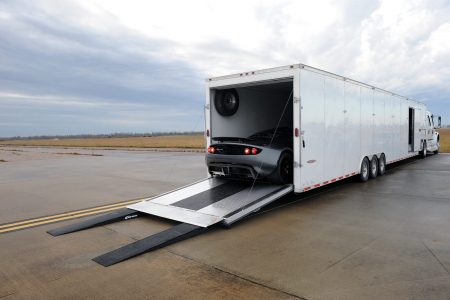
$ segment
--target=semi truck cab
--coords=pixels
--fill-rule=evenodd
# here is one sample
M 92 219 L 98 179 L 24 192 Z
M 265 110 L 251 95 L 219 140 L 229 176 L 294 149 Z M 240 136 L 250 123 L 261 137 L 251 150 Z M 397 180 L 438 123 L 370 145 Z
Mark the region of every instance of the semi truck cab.
M 426 156 L 428 152 L 432 152 L 436 155 L 439 151 L 440 146 L 439 139 L 439 133 L 435 130 L 441 127 L 441 116 L 437 116 L 432 114 L 427 110 L 424 122 L 424 127 L 423 129 L 424 135 L 422 143 L 422 147 L 421 156 L 424 157 Z

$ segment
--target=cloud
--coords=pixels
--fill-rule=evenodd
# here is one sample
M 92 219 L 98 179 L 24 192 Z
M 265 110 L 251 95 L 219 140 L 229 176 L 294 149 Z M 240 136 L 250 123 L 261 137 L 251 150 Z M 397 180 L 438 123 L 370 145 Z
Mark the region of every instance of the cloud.
M 0 136 L 46 134 L 61 134 L 87 132 L 178 130 L 189 130 L 203 111 L 203 89 L 200 84 L 204 76 L 180 59 L 162 60 L 151 53 L 164 52 L 171 43 L 145 37 L 119 24 L 113 16 L 105 13 L 94 15 L 79 6 L 55 7 L 46 2 L 36 5 L 14 2 L 0 3 L 0 35 L 2 39 L 0 50 L 0 108 L 3 124 L 0 128 Z M 123 121 L 125 116 L 131 120 L 127 123 Z M 180 117 L 180 112 L 191 117 Z M 97 123 L 105 124 L 98 128 Z M 134 127 L 128 124 L 141 124 Z
M 450 76 L 450 5 L 447 1 L 365 0 L 268 1 L 262 0 L 212 2 L 205 0 L 190 1 L 168 0 L 164 1 L 110 0 L 82 1 L 4 1 L 0 2 L 0 114 L 1 118 L 0 136 L 91 132 L 173 130 L 190 130 L 203 115 L 204 81 L 205 77 L 301 62 L 381 87 L 420 100 L 426 101 L 430 108 L 443 114 L 445 120 L 450 120 L 450 89 L 447 83 Z

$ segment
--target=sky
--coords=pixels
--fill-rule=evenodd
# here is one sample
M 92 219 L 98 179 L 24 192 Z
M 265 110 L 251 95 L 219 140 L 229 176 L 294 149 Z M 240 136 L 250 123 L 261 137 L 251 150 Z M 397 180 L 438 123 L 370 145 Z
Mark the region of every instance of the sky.
M 16 1 L 1 0 L 0 5 L 0 137 L 46 135 L 89 134 L 123 132 L 190 131 L 202 131 L 204 127 L 205 78 L 296 63 L 303 63 L 364 82 L 426 103 L 433 113 L 442 114 L 444 124 L 450 124 L 450 7 L 450 1 L 391 0 L 387 1 L 345 0 L 211 1 L 178 1 L 92 0 Z

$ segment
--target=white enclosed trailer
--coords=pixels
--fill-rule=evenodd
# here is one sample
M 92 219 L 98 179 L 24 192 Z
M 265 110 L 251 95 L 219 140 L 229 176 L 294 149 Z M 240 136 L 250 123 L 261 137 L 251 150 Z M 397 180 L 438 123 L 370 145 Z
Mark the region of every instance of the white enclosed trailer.
M 241 73 L 207 79 L 206 96 L 206 122 L 207 146 L 211 144 L 212 138 L 219 136 L 247 136 L 255 132 L 282 125 L 292 127 L 293 149 L 294 191 L 299 193 L 325 185 L 366 171 L 370 173 L 375 168 L 381 168 L 377 172 L 383 174 L 385 165 L 429 151 L 435 152 L 439 151 L 439 135 L 434 129 L 432 116 L 423 103 L 341 76 L 301 64 Z M 224 117 L 217 112 L 214 106 L 215 93 L 219 90 L 233 88 L 239 95 L 239 109 L 234 115 Z M 282 117 L 282 110 L 292 92 L 293 98 Z M 364 161 L 369 162 L 368 167 L 364 168 Z
M 213 137 L 245 137 L 262 130 L 284 127 L 291 128 L 293 161 L 293 182 L 278 184 L 267 182 L 229 180 L 212 176 L 186 186 L 142 201 L 110 214 L 49 231 L 49 233 L 56 236 L 118 221 L 127 220 L 146 215 L 152 215 L 180 222 L 178 225 L 95 258 L 96 262 L 108 266 L 138 255 L 205 232 L 216 224 L 229 225 L 291 192 L 301 193 L 357 174 L 370 173 L 374 165 L 375 173 L 384 173 L 385 163 L 392 163 L 421 153 L 425 157 L 428 151 L 438 152 L 439 148 L 439 135 L 434 129 L 433 118 L 424 104 L 366 84 L 300 64 L 207 79 L 206 98 L 206 138 L 208 147 Z M 232 115 L 224 116 L 218 113 L 213 101 L 217 92 L 226 89 L 234 89 L 239 96 L 239 107 Z

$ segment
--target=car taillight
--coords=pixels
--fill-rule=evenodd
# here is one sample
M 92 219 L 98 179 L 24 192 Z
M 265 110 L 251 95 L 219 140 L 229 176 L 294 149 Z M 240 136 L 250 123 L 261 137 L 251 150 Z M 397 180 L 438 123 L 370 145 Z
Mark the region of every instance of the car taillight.
M 254 155 L 258 154 L 261 150 L 257 148 L 245 148 L 244 150 L 244 154 L 247 155 Z
M 209 146 L 207 150 L 208 152 L 209 153 L 214 154 L 216 151 L 215 147 L 211 146 Z

